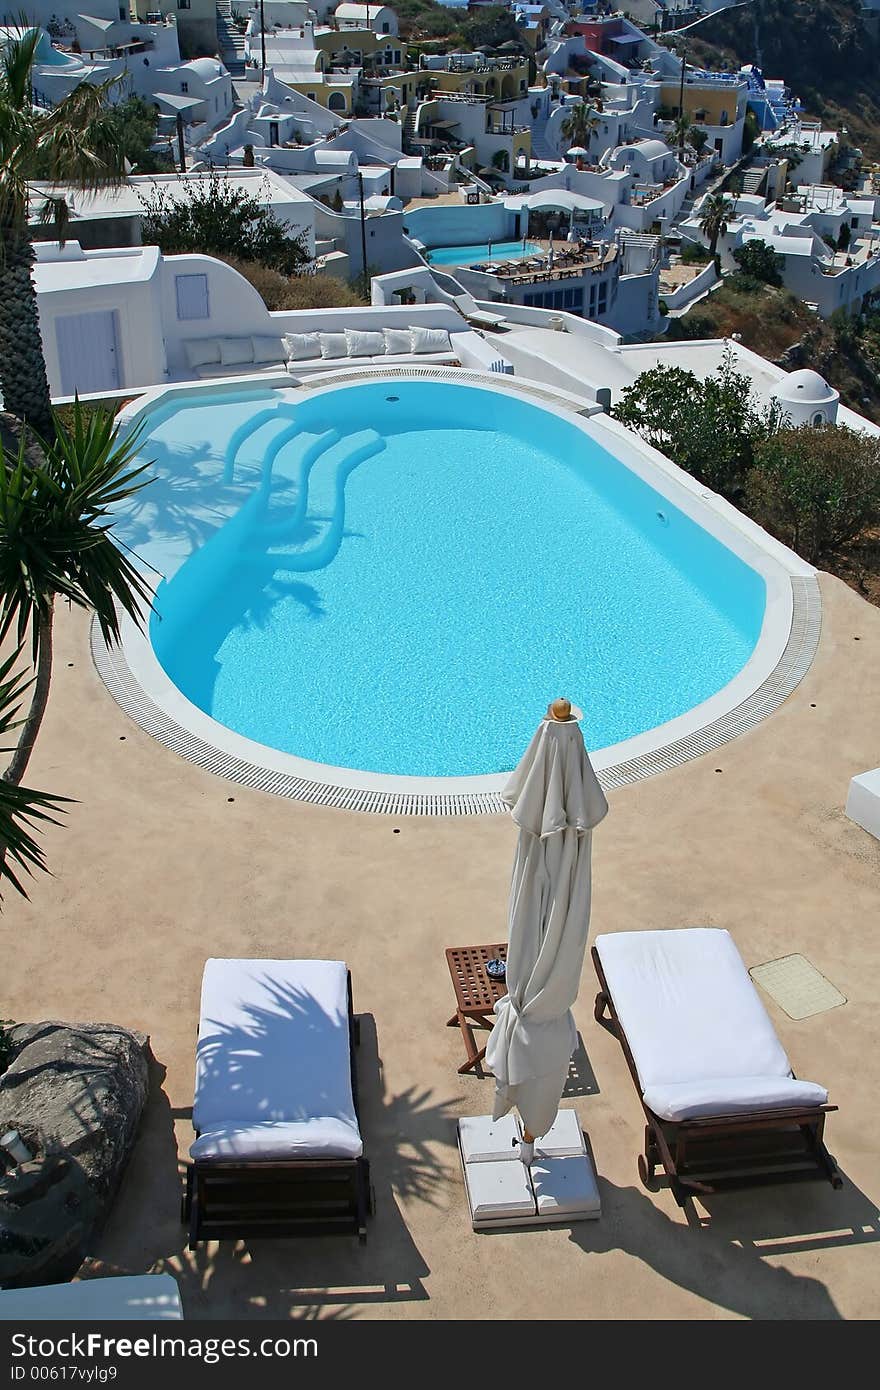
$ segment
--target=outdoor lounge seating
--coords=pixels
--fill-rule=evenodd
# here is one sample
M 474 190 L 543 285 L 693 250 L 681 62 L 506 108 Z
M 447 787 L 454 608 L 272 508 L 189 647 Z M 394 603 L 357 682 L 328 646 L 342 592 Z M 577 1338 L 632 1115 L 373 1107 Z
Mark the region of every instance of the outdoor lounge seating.
M 390 330 L 384 341 L 382 333 L 312 333 L 274 337 L 245 337 L 233 339 L 192 339 L 183 344 L 188 367 L 195 378 L 202 380 L 236 376 L 289 374 L 294 377 L 362 366 L 395 366 L 424 360 L 436 365 L 449 365 L 459 362 L 453 339 L 461 335 L 436 330 L 403 328 Z M 438 334 L 436 345 L 424 346 L 421 340 L 426 332 Z M 373 350 L 366 350 L 366 340 L 378 339 Z M 291 346 L 293 340 L 299 340 L 295 351 Z M 337 340 L 332 345 L 326 340 Z
M 363 1243 L 371 1200 L 369 1171 L 359 1127 L 354 1047 L 359 1033 L 353 1013 L 350 975 L 342 961 L 211 959 L 206 962 L 202 985 L 193 1122 L 197 1134 L 187 1171 L 184 1219 L 188 1221 L 190 1249 L 200 1240 L 330 1232 L 356 1233 Z
M 794 1078 L 789 1061 L 729 932 L 717 928 L 615 933 L 598 937 L 591 952 L 601 987 L 595 1002 L 594 1017 L 619 1039 L 646 1115 L 645 1150 L 638 1160 L 640 1179 L 649 1187 L 660 1163 L 680 1206 L 691 1196 L 748 1184 L 824 1177 L 838 1188 L 842 1181 L 823 1142 L 825 1116 L 831 1110 L 824 1087 Z

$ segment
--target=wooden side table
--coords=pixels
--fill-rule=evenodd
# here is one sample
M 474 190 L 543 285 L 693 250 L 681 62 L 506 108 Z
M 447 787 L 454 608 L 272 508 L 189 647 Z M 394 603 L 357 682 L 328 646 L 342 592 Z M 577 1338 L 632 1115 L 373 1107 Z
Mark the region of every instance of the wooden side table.
M 446 957 L 456 998 L 456 1013 L 446 1022 L 448 1027 L 459 1026 L 464 1042 L 468 1060 L 457 1069 L 460 1075 L 473 1070 L 482 1078 L 484 1074 L 481 1064 L 486 1048 L 477 1048 L 473 1027 L 491 1030 L 494 1022 L 493 1013 L 495 1002 L 507 994 L 506 980 L 494 980 L 486 973 L 485 966 L 490 959 L 506 959 L 507 947 L 505 942 L 495 944 L 447 948 Z

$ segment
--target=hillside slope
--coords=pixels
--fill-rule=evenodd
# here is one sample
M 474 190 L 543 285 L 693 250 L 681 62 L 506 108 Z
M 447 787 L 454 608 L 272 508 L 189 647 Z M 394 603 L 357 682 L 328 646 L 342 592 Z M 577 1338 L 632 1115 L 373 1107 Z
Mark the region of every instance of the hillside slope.
M 766 76 L 782 78 L 806 107 L 806 114 L 835 129 L 844 123 L 853 141 L 869 159 L 880 159 L 880 41 L 877 36 L 876 19 L 862 18 L 860 0 L 752 0 L 752 4 L 708 18 L 694 33 L 688 46 L 688 61 L 710 67 L 738 68 L 743 63 L 758 62 Z

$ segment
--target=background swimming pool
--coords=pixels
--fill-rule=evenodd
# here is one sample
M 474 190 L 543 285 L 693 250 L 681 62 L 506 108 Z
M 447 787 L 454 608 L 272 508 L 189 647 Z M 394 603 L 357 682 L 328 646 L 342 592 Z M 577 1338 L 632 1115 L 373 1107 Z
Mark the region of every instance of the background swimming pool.
M 154 488 L 119 520 L 122 535 L 171 578 L 159 588 L 149 634 L 163 669 L 188 699 L 219 722 L 256 741 L 315 761 L 381 773 L 435 776 L 489 774 L 514 767 L 550 698 L 563 692 L 584 709 L 586 742 L 598 749 L 669 720 L 720 690 L 745 664 L 760 634 L 766 592 L 760 575 L 639 479 L 576 425 L 517 397 L 446 383 L 398 381 L 350 387 L 296 401 L 270 392 L 197 398 L 154 416 L 140 454 L 156 460 Z
M 527 240 L 524 257 L 522 240 L 515 241 L 500 241 L 488 243 L 445 247 L 441 246 L 429 249 L 426 253 L 427 262 L 436 265 L 464 266 L 482 262 L 525 259 L 541 252 L 541 244 Z

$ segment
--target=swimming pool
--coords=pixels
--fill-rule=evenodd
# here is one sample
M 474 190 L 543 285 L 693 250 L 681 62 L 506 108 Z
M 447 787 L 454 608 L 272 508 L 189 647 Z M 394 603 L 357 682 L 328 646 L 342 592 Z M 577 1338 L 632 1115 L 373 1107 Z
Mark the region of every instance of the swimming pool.
M 524 253 L 522 240 L 444 247 L 440 246 L 428 249 L 425 254 L 430 265 L 464 266 L 492 261 L 518 260 L 541 253 L 542 248 L 539 243 L 527 241 Z
M 161 574 L 147 643 L 129 653 L 130 666 L 155 700 L 205 736 L 276 768 L 291 765 L 363 774 L 364 785 L 495 780 L 517 762 L 549 698 L 562 691 L 585 711 L 584 733 L 591 750 L 626 750 L 737 686 L 766 626 L 773 567 L 751 564 L 692 517 L 687 496 L 672 502 L 670 482 L 657 472 L 658 492 L 619 426 L 534 403 L 511 385 L 490 388 L 468 382 L 398 379 L 309 390 L 191 391 L 147 412 L 141 457 L 153 460 L 154 484 L 135 506 L 120 512 L 117 533 Z

